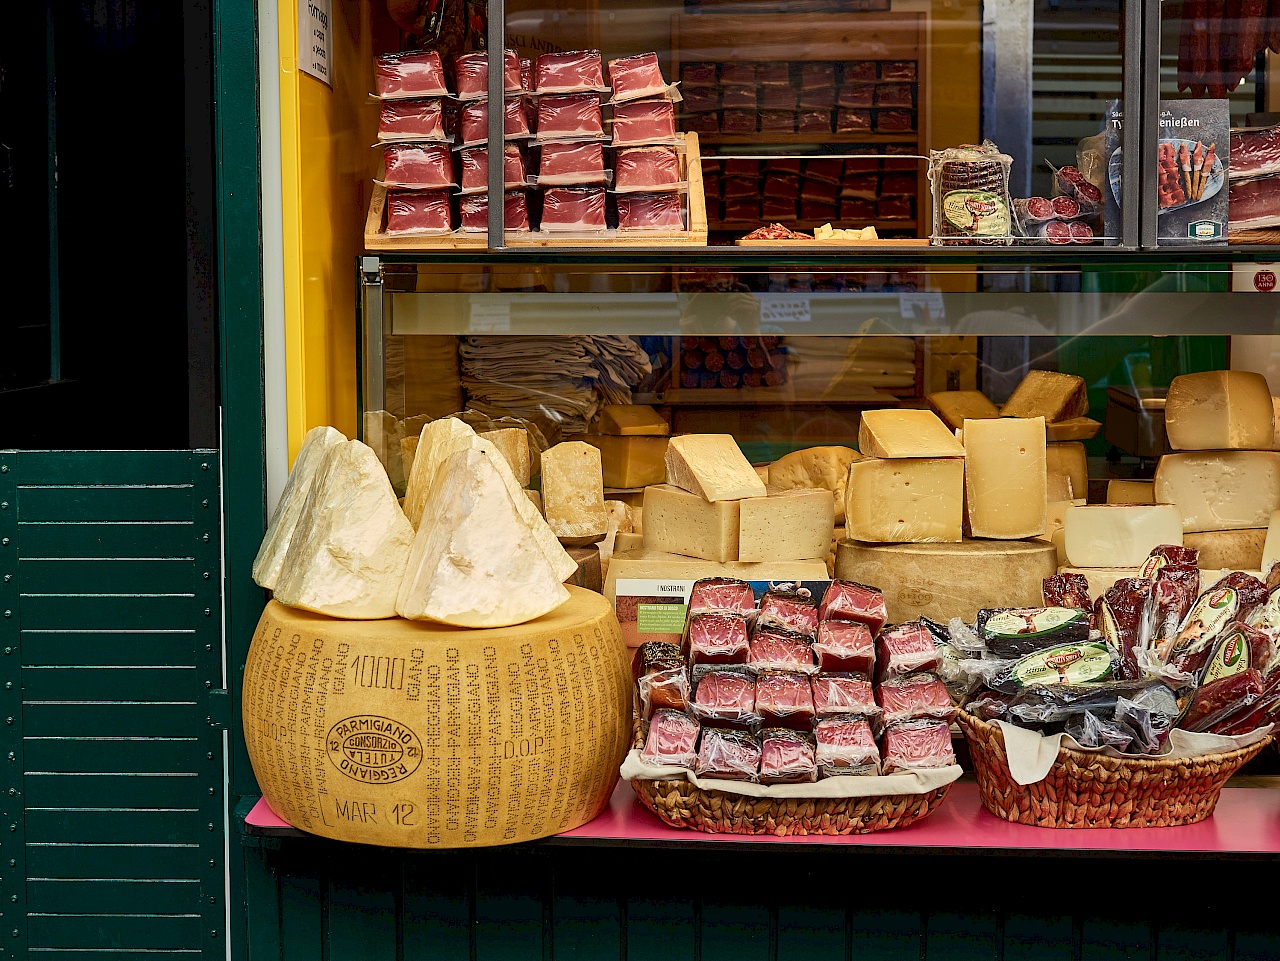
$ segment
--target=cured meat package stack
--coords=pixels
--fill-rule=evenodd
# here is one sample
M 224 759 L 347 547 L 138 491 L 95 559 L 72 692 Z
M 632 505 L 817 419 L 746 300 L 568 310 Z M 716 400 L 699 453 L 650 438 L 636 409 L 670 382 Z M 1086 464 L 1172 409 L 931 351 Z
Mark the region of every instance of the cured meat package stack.
M 537 179 L 542 231 L 599 232 L 606 231 L 606 165 L 604 155 L 605 134 L 602 103 L 608 92 L 599 51 L 583 50 L 540 55 L 534 64 L 534 92 L 537 98 Z
M 481 233 L 488 230 L 489 202 L 488 168 L 489 146 L 488 53 L 479 51 L 455 57 L 454 67 L 459 99 L 459 160 L 461 168 L 460 227 L 463 232 Z M 527 187 L 529 183 L 526 144 L 532 139 L 534 119 L 529 87 L 530 73 L 516 52 L 508 49 L 503 56 L 503 108 L 504 226 L 507 231 L 529 231 L 531 226 Z
M 1001 153 L 993 143 L 986 141 L 980 146 L 968 145 L 930 153 L 929 178 L 932 186 L 934 218 L 932 243 L 936 245 L 1009 245 L 1013 242 L 1012 206 L 1008 187 L 1011 158 Z
M 660 69 L 656 52 L 609 61 L 608 69 L 613 91 L 612 101 L 611 145 L 614 151 L 614 184 L 618 229 L 622 231 L 645 230 L 682 230 L 686 228 L 688 205 L 687 199 L 688 185 L 681 179 L 674 88 L 666 82 Z
M 640 759 L 650 765 L 683 767 L 702 777 L 770 784 L 804 783 L 832 777 L 887 774 L 955 765 L 948 726 L 956 711 L 937 670 L 942 664 L 936 625 L 910 624 L 885 629 L 885 603 L 879 590 L 850 582 L 826 581 L 820 600 L 805 586 L 754 584 L 726 577 L 700 579 L 693 585 L 682 646 L 652 642 L 640 646 L 634 664 L 640 717 L 646 728 Z

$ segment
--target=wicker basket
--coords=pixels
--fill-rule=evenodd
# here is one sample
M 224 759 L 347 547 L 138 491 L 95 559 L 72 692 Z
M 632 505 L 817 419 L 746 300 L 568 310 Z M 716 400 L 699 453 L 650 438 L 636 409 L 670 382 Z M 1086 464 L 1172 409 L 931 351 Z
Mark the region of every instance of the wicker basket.
M 906 826 L 927 816 L 943 801 L 950 788 L 949 784 L 923 794 L 838 798 L 794 798 L 778 799 L 754 797 L 714 790 L 702 790 L 685 779 L 657 780 L 632 779 L 630 783 L 641 804 L 670 826 L 712 833 L 785 836 L 804 835 L 844 835 L 866 833 Z M 642 725 L 637 723 L 634 730 L 634 747 L 642 749 L 644 741 Z
M 1165 827 L 1194 823 L 1211 816 L 1226 780 L 1271 741 L 1270 736 L 1246 747 L 1227 752 L 1188 758 L 1119 758 L 1062 747 L 1046 778 L 1031 785 L 1018 785 L 1009 770 L 1002 731 L 998 726 L 962 712 L 957 720 L 967 740 L 983 804 L 994 814 L 1009 821 L 1042 827 L 1081 828 Z

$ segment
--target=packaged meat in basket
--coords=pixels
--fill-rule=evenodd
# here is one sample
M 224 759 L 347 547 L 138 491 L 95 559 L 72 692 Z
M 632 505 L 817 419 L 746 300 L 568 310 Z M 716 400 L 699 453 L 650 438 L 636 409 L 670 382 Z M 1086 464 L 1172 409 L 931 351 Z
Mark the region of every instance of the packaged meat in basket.
M 745 731 L 707 726 L 703 728 L 700 746 L 694 769 L 695 773 L 700 777 L 758 782 L 761 757 L 761 746 L 759 738 Z
M 949 721 L 955 717 L 957 711 L 941 678 L 932 672 L 921 672 L 898 678 L 887 678 L 876 688 L 876 699 L 883 711 L 883 723 L 887 724 L 915 718 L 936 718 Z
M 737 613 L 697 613 L 690 617 L 688 627 L 689 664 L 741 664 L 746 662 L 749 644 L 746 618 Z
M 654 145 L 619 149 L 615 163 L 615 190 L 653 191 L 666 187 L 674 187 L 680 183 L 680 169 L 679 154 L 675 147 L 666 145 Z
M 488 227 L 488 193 L 475 193 L 462 196 L 460 200 L 461 229 L 470 232 L 486 231 Z M 508 231 L 530 231 L 530 223 L 526 191 L 514 190 L 504 192 L 504 229 Z
M 693 714 L 705 723 L 711 723 L 747 729 L 758 726 L 759 717 L 755 712 L 755 678 L 744 669 L 721 668 L 708 671 L 697 680 L 692 708 Z
M 761 784 L 783 784 L 816 782 L 818 774 L 815 739 L 811 733 L 782 728 L 767 728 L 761 732 L 761 754 L 759 780 Z
M 883 593 L 876 588 L 849 581 L 831 580 L 819 606 L 819 620 L 850 621 L 865 624 L 873 634 L 882 628 L 887 618 L 887 608 Z
M 579 93 L 539 97 L 537 104 L 537 136 L 539 140 L 564 140 L 576 138 L 602 137 L 604 132 L 602 110 L 599 93 Z
M 618 194 L 616 198 L 619 231 L 659 230 L 678 231 L 685 229 L 684 202 L 680 193 L 651 193 L 631 192 Z
M 869 628 L 862 623 L 828 620 L 820 622 L 817 637 L 813 645 L 820 670 L 827 672 L 856 672 L 870 675 L 874 668 L 875 656 L 875 643 Z
M 461 143 L 466 146 L 488 142 L 488 100 L 476 100 L 464 104 L 459 114 L 459 124 Z M 517 97 L 504 102 L 504 136 L 508 139 L 526 138 L 530 136 L 529 122 L 521 98 Z
M 379 108 L 378 140 L 383 141 L 394 140 L 445 141 L 449 139 L 446 133 L 444 123 L 443 101 L 439 98 L 419 99 L 389 100 L 381 102 Z
M 942 665 L 942 657 L 929 630 L 919 622 L 911 622 L 883 631 L 877 639 L 876 661 L 880 679 L 898 677 L 921 671 L 937 671 Z
M 431 235 L 449 233 L 453 230 L 453 219 L 452 198 L 447 191 L 411 191 L 389 190 L 386 203 L 388 234 L 418 234 Z
M 616 105 L 613 112 L 612 137 L 614 146 L 622 146 L 672 142 L 676 137 L 674 105 L 668 98 L 631 101 Z
M 883 734 L 882 745 L 883 769 L 885 774 L 906 771 L 944 767 L 957 764 L 950 733 L 949 722 L 942 720 L 926 719 L 900 721 L 887 726 Z
M 652 96 L 663 93 L 667 88 L 667 84 L 662 74 L 656 51 L 612 60 L 608 64 L 608 77 L 612 90 L 614 103 Z
M 818 605 L 808 593 L 784 587 L 772 587 L 762 596 L 760 602 L 758 624 L 778 626 L 803 635 L 811 640 L 816 637 L 819 619 Z
M 756 599 L 752 588 L 746 581 L 723 577 L 702 578 L 693 584 L 690 597 L 689 615 L 710 611 L 734 612 L 745 615 L 754 612 L 756 608 Z
M 868 676 L 861 674 L 821 673 L 811 678 L 815 713 L 819 718 L 842 714 L 855 714 L 872 717 L 882 713 L 875 699 L 871 682 Z
M 461 187 L 463 192 L 483 192 L 488 190 L 488 154 L 487 147 L 474 147 L 459 151 L 462 172 Z M 527 176 L 524 157 L 519 147 L 514 144 L 506 144 L 504 151 L 504 174 L 505 186 L 507 190 L 527 186 Z
M 880 771 L 880 753 L 868 720 L 864 716 L 848 714 L 823 718 L 815 724 L 816 760 L 822 777 L 857 775 L 878 775 Z
M 674 710 L 660 710 L 655 712 L 649 722 L 649 729 L 641 755 L 642 761 L 654 765 L 670 765 L 692 769 L 697 759 L 697 741 L 701 726 L 696 720 L 682 712 Z
M 536 92 L 540 94 L 570 93 L 607 90 L 603 77 L 603 70 L 600 52 L 595 50 L 579 50 L 539 55 L 536 62 L 534 79 Z
M 481 99 L 488 97 L 488 52 L 480 51 L 455 57 L 454 64 L 458 99 L 463 100 Z M 509 93 L 517 93 L 524 89 L 521 70 L 521 62 L 515 51 L 507 49 L 504 54 L 504 92 Z
M 969 244 L 1006 245 L 1012 243 L 1012 204 L 1008 188 L 1009 171 L 1012 160 L 988 140 L 979 146 L 968 145 L 930 153 L 929 177 L 932 189 L 934 217 L 932 241 L 935 245 L 965 245 Z
M 414 50 L 381 55 L 376 59 L 374 74 L 376 94 L 380 97 L 434 97 L 449 95 L 440 54 L 434 50 Z
M 540 186 L 563 185 L 588 185 L 606 183 L 603 145 L 599 142 L 580 141 L 576 142 L 544 142 L 538 147 L 540 152 L 538 182 Z
M 1266 686 L 1266 672 L 1275 652 L 1267 634 L 1243 623 L 1236 622 L 1228 626 L 1215 644 L 1200 676 L 1200 682 L 1189 707 L 1178 723 L 1183 729 L 1199 732 L 1216 732 L 1217 728 L 1238 714 L 1245 714 L 1263 694 Z
M 540 228 L 544 231 L 570 231 L 601 232 L 606 229 L 606 208 L 605 191 L 603 187 L 552 187 L 543 191 L 543 207 Z
M 809 675 L 772 671 L 757 674 L 755 712 L 760 715 L 762 724 L 771 727 L 782 727 L 807 731 L 812 728 L 815 712 Z
M 441 189 L 456 186 L 451 150 L 446 145 L 433 143 L 390 142 L 383 145 L 384 171 L 383 180 L 387 185 L 419 189 Z
M 759 671 L 776 670 L 813 674 L 818 671 L 809 637 L 774 626 L 756 627 L 750 641 L 747 663 L 749 667 Z
M 648 717 L 659 709 L 687 710 L 690 691 L 688 672 L 679 648 L 662 642 L 646 642 L 637 652 L 635 663 L 637 688 L 642 708 L 642 717 Z

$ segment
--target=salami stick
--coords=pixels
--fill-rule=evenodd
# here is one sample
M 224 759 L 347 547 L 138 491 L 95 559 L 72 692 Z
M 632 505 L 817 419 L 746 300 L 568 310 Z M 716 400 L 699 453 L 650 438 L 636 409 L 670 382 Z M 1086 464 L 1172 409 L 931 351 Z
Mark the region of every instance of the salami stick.
M 1256 55 L 1266 47 L 1265 36 L 1268 5 L 1268 0 L 1243 0 L 1241 13 L 1242 19 L 1239 45 L 1240 65 L 1243 71 L 1242 76 L 1246 77 L 1253 69 Z
M 1207 20 L 1208 0 L 1184 0 L 1184 16 L 1190 25 L 1192 35 L 1190 53 L 1189 88 L 1193 96 L 1200 97 L 1205 94 L 1208 53 L 1208 31 Z M 1270 0 L 1273 4 L 1280 8 L 1280 0 Z M 1280 43 L 1280 35 L 1276 39 Z
M 1238 72 L 1240 61 L 1240 33 L 1243 27 L 1241 20 L 1242 0 L 1224 0 L 1223 18 L 1220 26 L 1219 59 L 1222 86 L 1228 90 L 1233 90 L 1238 83 Z
M 1182 5 L 1177 79 L 1177 88 L 1180 93 L 1189 90 L 1193 80 L 1193 54 L 1196 37 L 1195 25 L 1193 16 L 1194 0 L 1184 0 Z
M 1222 44 L 1222 27 L 1225 10 L 1225 0 L 1207 0 L 1206 9 L 1206 49 L 1205 70 L 1206 92 L 1210 98 L 1224 98 L 1226 93 L 1223 81 Z

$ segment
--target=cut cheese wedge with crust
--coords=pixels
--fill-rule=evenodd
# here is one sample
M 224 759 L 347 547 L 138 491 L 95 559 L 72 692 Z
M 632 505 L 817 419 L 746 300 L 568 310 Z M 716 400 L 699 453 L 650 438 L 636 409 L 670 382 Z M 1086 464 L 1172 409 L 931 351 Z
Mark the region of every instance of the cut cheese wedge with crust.
M 1085 416 L 1088 412 L 1087 384 L 1082 377 L 1053 371 L 1031 370 L 1020 383 L 1001 410 L 1001 416 L 1023 418 L 1044 417 L 1047 424 Z
M 938 416 L 929 410 L 907 409 L 880 409 L 863 411 L 859 431 L 859 447 L 861 455 L 887 459 L 914 458 L 964 457 L 964 447 Z
M 766 487 L 741 451 L 731 434 L 688 434 L 671 438 L 665 454 L 667 483 L 698 495 L 711 502 L 766 496 Z

